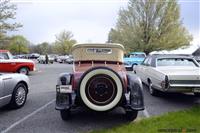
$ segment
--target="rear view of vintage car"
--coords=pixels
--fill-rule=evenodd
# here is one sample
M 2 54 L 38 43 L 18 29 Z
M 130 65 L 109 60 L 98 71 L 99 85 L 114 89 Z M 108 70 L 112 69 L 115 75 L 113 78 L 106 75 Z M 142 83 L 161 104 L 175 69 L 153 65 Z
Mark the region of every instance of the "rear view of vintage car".
M 129 120 L 134 120 L 137 116 L 138 111 L 143 110 L 144 108 L 142 88 L 142 84 L 140 78 L 135 75 L 131 73 L 127 74 L 124 66 L 122 62 L 123 62 L 124 47 L 119 44 L 75 44 L 72 49 L 72 53 L 74 58 L 73 71 L 72 73 L 63 73 L 59 76 L 56 88 L 56 109 L 60 111 L 61 117 L 64 120 L 68 120 L 70 116 L 70 113 L 74 107 L 75 108 L 79 106 L 85 106 L 90 109 L 98 112 L 102 112 L 109 111 L 118 106 L 123 107 L 126 112 L 126 117 Z

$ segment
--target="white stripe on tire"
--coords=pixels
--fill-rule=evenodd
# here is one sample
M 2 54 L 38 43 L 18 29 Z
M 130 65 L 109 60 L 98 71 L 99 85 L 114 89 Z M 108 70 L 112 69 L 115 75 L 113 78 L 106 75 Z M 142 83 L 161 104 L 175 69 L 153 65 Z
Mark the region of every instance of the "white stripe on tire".
M 97 111 L 106 111 L 111 109 L 117 105 L 120 100 L 122 96 L 122 93 L 123 89 L 121 81 L 117 75 L 113 72 L 109 70 L 105 69 L 96 69 L 86 74 L 84 78 L 82 80 L 80 86 L 80 94 L 83 101 L 86 105 L 87 106 L 91 109 Z M 113 79 L 115 82 L 117 86 L 117 93 L 113 101 L 107 105 L 103 106 L 100 106 L 96 105 L 89 101 L 85 93 L 86 83 L 87 85 L 88 80 L 92 77 L 96 75 L 98 75 L 99 74 L 103 74 L 108 75 L 113 78 Z

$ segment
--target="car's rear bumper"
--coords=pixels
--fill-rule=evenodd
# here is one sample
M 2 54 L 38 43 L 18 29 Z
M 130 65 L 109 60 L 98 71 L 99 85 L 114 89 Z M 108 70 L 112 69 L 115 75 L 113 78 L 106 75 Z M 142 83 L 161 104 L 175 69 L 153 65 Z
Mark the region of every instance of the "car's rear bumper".
M 200 85 L 187 85 L 177 84 L 175 85 L 171 85 L 166 89 L 163 91 L 170 92 L 194 92 L 199 91 L 200 93 Z

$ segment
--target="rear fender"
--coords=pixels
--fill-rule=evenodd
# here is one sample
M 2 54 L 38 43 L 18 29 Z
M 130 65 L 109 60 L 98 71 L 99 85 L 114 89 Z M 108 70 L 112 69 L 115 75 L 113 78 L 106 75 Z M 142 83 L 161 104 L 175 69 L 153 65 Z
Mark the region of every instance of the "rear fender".
M 70 93 L 60 93 L 57 89 L 56 87 L 56 107 L 54 107 L 58 110 L 65 110 L 71 108 L 73 102 L 72 99 L 72 94 Z M 62 85 L 70 85 L 72 81 L 72 74 L 70 73 L 63 73 L 59 75 L 57 82 L 57 86 Z
M 128 82 L 128 89 L 130 93 L 129 99 L 129 103 L 128 103 L 130 108 L 133 110 L 142 110 L 144 109 L 144 105 L 143 90 L 143 86 L 141 80 L 137 75 L 133 74 L 127 74 Z

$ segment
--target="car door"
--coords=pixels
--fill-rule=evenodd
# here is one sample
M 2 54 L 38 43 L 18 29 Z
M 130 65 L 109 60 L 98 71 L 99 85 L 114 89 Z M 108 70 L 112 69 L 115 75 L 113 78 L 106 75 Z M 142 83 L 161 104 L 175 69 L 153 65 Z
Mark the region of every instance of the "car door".
M 12 72 L 13 71 L 12 66 L 13 65 L 14 65 L 9 58 L 9 55 L 6 53 L 0 53 L 0 72 Z
M 4 96 L 3 92 L 4 88 L 3 81 L 2 83 L 1 74 L 0 76 L 0 106 L 4 105 L 3 104 L 3 100 L 2 100 Z
M 149 59 L 149 57 L 147 57 L 144 61 L 138 68 L 137 72 L 136 72 L 139 77 L 140 77 L 143 82 L 147 81 L 146 80 L 146 67 L 148 66 L 146 66 Z

